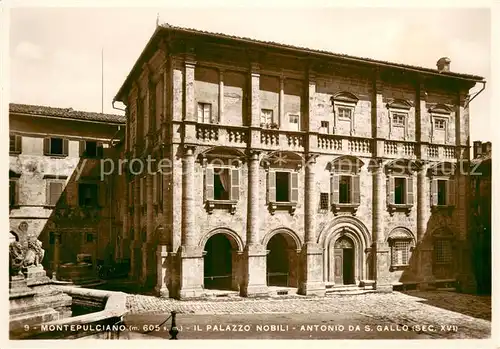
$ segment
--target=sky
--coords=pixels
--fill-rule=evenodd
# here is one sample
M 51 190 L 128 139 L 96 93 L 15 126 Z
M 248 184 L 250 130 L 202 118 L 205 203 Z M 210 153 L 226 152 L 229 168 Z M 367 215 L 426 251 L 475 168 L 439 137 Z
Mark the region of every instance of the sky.
M 101 98 L 105 99 L 102 110 L 106 113 L 122 113 L 112 108 L 111 102 L 155 29 L 157 18 L 163 23 L 271 41 L 369 58 L 420 66 L 435 69 L 437 60 L 445 55 L 451 59 L 451 71 L 483 76 L 490 83 L 490 10 L 469 8 L 337 8 L 333 7 L 289 8 L 196 8 L 12 8 L 10 14 L 10 102 L 43 105 L 101 112 Z M 490 112 L 490 88 L 487 88 L 470 103 L 471 140 L 492 140 L 493 134 Z M 101 94 L 101 49 L 103 53 L 104 90 Z M 482 85 L 477 85 L 471 92 L 479 91 Z

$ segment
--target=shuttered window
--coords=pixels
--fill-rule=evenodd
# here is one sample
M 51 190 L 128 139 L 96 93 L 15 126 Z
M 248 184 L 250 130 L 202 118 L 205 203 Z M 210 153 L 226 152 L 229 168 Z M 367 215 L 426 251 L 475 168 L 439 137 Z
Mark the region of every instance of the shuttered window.
M 389 204 L 400 205 L 404 205 L 413 206 L 414 202 L 414 198 L 413 179 L 411 176 L 405 177 L 395 177 L 391 176 L 388 180 L 387 185 L 387 193 L 388 191 L 387 199 Z
M 18 154 L 21 153 L 22 149 L 22 136 L 19 135 L 15 135 L 11 134 L 10 137 L 10 145 L 9 152 L 12 153 Z
M 451 179 L 433 179 L 431 182 L 431 206 L 455 206 L 455 195 L 456 191 L 455 184 L 455 180 Z
M 331 200 L 332 204 L 345 204 L 360 205 L 360 179 L 359 175 L 344 175 L 332 174 L 330 187 L 331 189 Z
M 19 204 L 19 198 L 18 200 L 19 194 L 19 184 L 18 180 L 12 179 L 10 180 L 9 181 L 9 204 L 10 206 L 14 206 Z
M 57 203 L 62 193 L 63 189 L 63 182 L 48 181 L 47 186 L 46 200 L 46 204 L 50 206 L 55 206 Z
M 207 167 L 205 170 L 205 200 L 211 200 L 226 201 L 224 200 L 238 201 L 240 196 L 240 170 L 237 168 L 213 167 Z
M 69 143 L 67 139 L 55 137 L 48 137 L 44 139 L 44 154 L 47 155 L 66 156 L 68 155 L 68 151 Z

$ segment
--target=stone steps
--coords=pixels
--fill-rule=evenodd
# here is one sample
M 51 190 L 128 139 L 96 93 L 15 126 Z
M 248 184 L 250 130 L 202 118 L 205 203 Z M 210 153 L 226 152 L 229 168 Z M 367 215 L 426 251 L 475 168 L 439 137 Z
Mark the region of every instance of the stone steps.
M 351 295 L 362 294 L 376 292 L 373 286 L 368 286 L 346 285 L 340 285 L 336 286 L 331 284 L 329 285 L 325 285 L 326 287 L 326 294 Z

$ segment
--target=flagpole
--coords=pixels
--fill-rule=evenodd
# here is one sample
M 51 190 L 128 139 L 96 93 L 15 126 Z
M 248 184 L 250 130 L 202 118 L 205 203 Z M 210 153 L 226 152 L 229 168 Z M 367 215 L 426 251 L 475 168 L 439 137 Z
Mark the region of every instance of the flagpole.
M 103 47 L 101 50 L 101 113 L 103 113 L 104 96 L 103 93 L 104 80 L 103 73 Z

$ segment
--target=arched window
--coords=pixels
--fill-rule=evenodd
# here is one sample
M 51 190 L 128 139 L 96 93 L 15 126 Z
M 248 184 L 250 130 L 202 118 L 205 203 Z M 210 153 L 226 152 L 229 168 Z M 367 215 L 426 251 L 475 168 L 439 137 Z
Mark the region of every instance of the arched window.
M 411 253 L 415 245 L 413 236 L 410 231 L 405 228 L 396 228 L 390 233 L 388 237 L 388 241 L 391 251 L 391 271 L 401 269 L 407 267 L 409 263 L 411 257 Z

